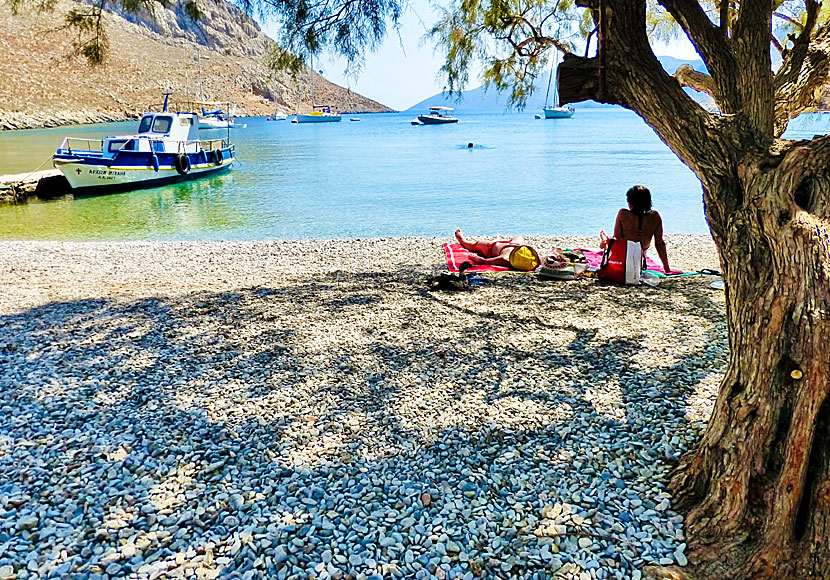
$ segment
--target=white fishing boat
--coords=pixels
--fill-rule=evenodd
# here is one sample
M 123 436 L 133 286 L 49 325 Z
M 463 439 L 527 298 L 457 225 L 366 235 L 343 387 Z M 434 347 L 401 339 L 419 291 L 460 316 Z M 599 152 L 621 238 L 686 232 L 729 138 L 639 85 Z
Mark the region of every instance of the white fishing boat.
M 75 194 L 90 194 L 153 187 L 174 182 L 188 180 L 230 169 L 235 161 L 234 146 L 224 139 L 201 140 L 199 136 L 200 116 L 191 112 L 169 112 L 166 96 L 162 112 L 148 112 L 143 115 L 136 134 L 105 137 L 101 140 L 65 137 L 52 159 L 53 165 L 63 173 Z
M 332 111 L 330 105 L 313 105 L 313 111 L 307 114 L 297 114 L 292 121 L 294 123 L 312 123 L 335 122 L 341 122 L 341 115 Z
M 555 62 L 559 59 L 554 59 L 554 61 L 549 80 L 545 101 L 545 107 L 543 107 L 544 119 L 554 119 L 569 118 L 573 117 L 575 110 L 571 105 L 560 106 L 558 100 L 558 69 Z M 556 86 L 553 95 L 553 103 L 548 105 L 551 86 L 551 82 L 554 77 L 554 67 L 556 70 Z
M 446 124 L 458 122 L 458 119 L 452 116 L 451 114 L 454 110 L 453 108 L 440 106 L 430 107 L 428 115 L 421 115 L 417 118 L 420 123 L 425 125 Z
M 281 110 L 277 110 L 275 113 L 267 117 L 266 116 L 266 121 L 277 121 L 286 120 L 288 116 L 286 113 Z

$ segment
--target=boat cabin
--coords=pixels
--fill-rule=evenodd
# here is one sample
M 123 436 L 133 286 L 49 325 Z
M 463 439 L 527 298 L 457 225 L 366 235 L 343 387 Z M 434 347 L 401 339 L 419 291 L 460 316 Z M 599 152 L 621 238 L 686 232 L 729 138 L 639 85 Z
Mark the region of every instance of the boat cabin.
M 176 113 L 163 112 L 144 114 L 140 122 L 136 135 L 128 136 L 106 137 L 103 143 L 102 153 L 104 157 L 111 157 L 120 151 L 150 152 L 161 153 L 193 153 L 198 151 L 199 136 L 198 131 L 199 126 L 198 115 L 191 113 Z

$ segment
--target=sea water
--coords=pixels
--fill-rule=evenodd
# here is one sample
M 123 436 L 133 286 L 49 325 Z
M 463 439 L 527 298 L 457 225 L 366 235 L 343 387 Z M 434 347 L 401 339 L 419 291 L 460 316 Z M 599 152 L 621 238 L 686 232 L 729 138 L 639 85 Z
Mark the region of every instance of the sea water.
M 257 118 L 236 119 L 247 127 L 230 130 L 239 164 L 225 174 L 164 187 L 123 193 L 0 206 L 0 239 L 131 240 L 228 240 L 356 238 L 398 236 L 451 236 L 457 227 L 472 235 L 594 235 L 601 229 L 611 232 L 617 210 L 625 205 L 625 192 L 634 183 L 650 187 L 655 208 L 662 214 L 666 233 L 707 234 L 700 182 L 634 113 L 615 107 L 579 108 L 573 118 L 554 120 L 534 119 L 534 112 L 457 112 L 458 124 L 434 126 L 412 126 L 413 113 L 344 115 L 341 123 L 301 124 Z M 134 131 L 136 122 L 0 133 L 0 174 L 24 172 L 47 160 L 65 135 L 95 138 Z M 222 137 L 225 130 L 204 131 L 204 138 Z

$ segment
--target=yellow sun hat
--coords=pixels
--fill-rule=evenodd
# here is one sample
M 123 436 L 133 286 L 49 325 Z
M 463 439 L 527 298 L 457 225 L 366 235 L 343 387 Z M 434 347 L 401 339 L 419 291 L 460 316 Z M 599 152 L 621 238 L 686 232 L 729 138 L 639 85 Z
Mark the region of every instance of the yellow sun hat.
M 522 271 L 531 271 L 536 269 L 541 262 L 538 253 L 531 247 L 526 245 L 522 245 L 514 248 L 511 252 L 509 258 L 510 267 L 515 270 Z

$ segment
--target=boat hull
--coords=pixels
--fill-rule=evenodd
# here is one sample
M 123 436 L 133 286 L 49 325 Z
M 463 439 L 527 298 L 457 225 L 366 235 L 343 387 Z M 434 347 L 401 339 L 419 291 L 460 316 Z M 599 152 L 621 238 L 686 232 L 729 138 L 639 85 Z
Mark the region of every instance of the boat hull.
M 222 171 L 230 170 L 236 158 L 230 149 L 221 150 L 222 160 L 217 160 L 204 152 L 189 154 L 190 168 L 185 172 L 179 171 L 174 162 L 176 155 L 156 155 L 158 169 L 154 164 L 152 155 L 139 153 L 119 155 L 116 159 L 110 160 L 76 154 L 57 154 L 53 156 L 53 165 L 63 173 L 72 189 L 73 194 L 81 195 L 116 192 L 155 187 L 167 184 L 195 179 Z
M 326 114 L 320 115 L 297 114 L 295 120 L 298 123 L 313 123 L 336 122 L 341 122 L 341 115 Z
M 544 109 L 544 115 L 545 119 L 569 118 L 573 117 L 575 111 L 571 108 L 565 107 L 549 107 Z
M 422 115 L 417 118 L 423 124 L 428 125 L 447 124 L 454 123 L 458 122 L 458 119 L 453 117 L 440 117 L 428 115 Z

